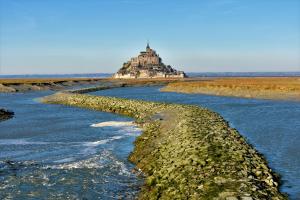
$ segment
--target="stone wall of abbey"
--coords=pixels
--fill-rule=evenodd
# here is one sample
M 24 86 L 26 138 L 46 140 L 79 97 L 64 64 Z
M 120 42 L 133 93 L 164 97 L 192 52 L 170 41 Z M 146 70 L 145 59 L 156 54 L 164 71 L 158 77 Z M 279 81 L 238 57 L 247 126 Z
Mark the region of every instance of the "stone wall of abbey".
M 182 78 L 186 77 L 185 73 L 181 71 L 178 71 L 172 68 L 172 67 L 168 65 L 166 66 L 163 62 L 162 64 L 162 60 L 156 52 L 156 51 L 150 48 L 149 44 L 147 44 L 146 49 L 146 51 L 141 51 L 139 55 L 136 57 L 131 58 L 128 62 L 124 63 L 122 68 L 116 73 L 113 76 L 113 78 L 123 78 L 127 79 L 136 78 Z

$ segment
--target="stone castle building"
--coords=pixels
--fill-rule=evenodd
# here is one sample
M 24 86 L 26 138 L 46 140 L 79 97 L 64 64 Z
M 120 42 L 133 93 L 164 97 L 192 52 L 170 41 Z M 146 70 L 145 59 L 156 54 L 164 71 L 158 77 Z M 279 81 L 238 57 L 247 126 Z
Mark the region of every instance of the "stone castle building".
M 169 65 L 166 66 L 162 61 L 162 60 L 159 56 L 154 50 L 150 48 L 149 43 L 148 43 L 146 47 L 146 51 L 143 51 L 136 57 L 131 58 L 131 60 L 123 64 L 123 66 L 118 72 L 113 75 L 113 78 L 182 78 L 186 77 L 185 73 L 182 71 L 178 71 L 174 69 Z

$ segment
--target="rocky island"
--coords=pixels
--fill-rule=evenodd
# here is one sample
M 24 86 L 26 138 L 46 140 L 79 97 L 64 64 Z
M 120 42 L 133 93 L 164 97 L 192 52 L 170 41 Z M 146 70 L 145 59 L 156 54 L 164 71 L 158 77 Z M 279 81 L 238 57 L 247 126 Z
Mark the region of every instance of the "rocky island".
M 124 63 L 122 68 L 116 73 L 113 76 L 113 78 L 131 79 L 140 78 L 182 78 L 187 77 L 185 73 L 182 71 L 178 71 L 173 68 L 169 65 L 165 65 L 162 61 L 162 60 L 156 52 L 156 51 L 150 48 L 149 43 L 148 43 L 146 47 L 146 51 L 142 51 L 137 57 L 133 57 L 130 61 Z

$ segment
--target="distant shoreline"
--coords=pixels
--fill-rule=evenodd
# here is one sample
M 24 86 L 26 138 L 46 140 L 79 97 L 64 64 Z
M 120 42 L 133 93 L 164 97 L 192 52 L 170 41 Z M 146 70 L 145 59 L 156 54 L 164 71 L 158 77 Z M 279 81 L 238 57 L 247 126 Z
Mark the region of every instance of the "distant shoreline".
M 8 93 L 33 91 L 46 90 L 54 90 L 58 91 L 65 90 L 72 86 L 87 86 L 92 84 L 95 85 L 111 84 L 114 85 L 151 85 L 156 84 L 154 85 L 160 84 L 159 85 L 177 81 L 182 79 L 170 78 L 166 78 L 160 79 L 162 78 L 146 79 L 115 79 L 108 77 L 110 78 L 28 78 L 24 79 L 14 78 L 0 79 L 0 93 Z
M 228 96 L 248 98 L 267 99 L 279 100 L 283 100 L 300 101 L 300 77 L 238 77 L 229 77 L 225 78 L 218 78 L 211 80 L 205 81 L 183 82 L 171 83 L 160 90 L 166 92 L 192 93 L 196 93 L 212 95 L 223 96 Z
M 44 90 L 51 90 L 62 91 L 74 86 L 88 86 L 81 91 L 95 91 L 105 89 L 112 87 L 137 86 L 164 85 L 161 91 L 168 92 L 191 93 L 199 93 L 211 95 L 226 96 L 249 98 L 285 100 L 300 101 L 300 77 L 194 77 L 181 79 L 171 78 L 133 79 L 115 79 L 108 77 L 110 78 L 47 78 L 25 79 L 0 79 L 0 92 L 20 92 Z M 92 84 L 95 87 L 87 87 Z
M 67 87 L 79 85 L 84 85 L 100 83 L 104 80 L 107 80 L 103 78 L 26 78 L 22 79 L 18 78 L 7 78 L 5 79 L 0 79 L 0 92 L 24 92 L 28 91 L 47 90 L 62 90 L 67 88 Z
M 296 71 L 286 72 L 282 71 L 284 72 L 189 72 L 185 73 L 190 77 L 193 78 L 210 77 L 214 78 L 215 77 L 300 77 L 300 71 Z M 107 78 L 112 77 L 114 73 L 84 73 L 80 74 L 28 74 L 20 75 L 22 74 L 14 75 L 10 74 L 4 75 L 0 75 L 0 80 L 3 79 L 46 79 L 59 78 L 63 79 L 72 78 L 84 78 L 88 79 L 93 78 Z

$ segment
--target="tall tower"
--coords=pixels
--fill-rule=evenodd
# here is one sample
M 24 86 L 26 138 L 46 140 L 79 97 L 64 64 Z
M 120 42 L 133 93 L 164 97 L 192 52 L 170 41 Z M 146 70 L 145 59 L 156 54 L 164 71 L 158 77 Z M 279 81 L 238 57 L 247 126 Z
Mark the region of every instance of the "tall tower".
M 148 51 L 146 52 L 150 51 L 149 41 L 147 41 L 146 51 Z

